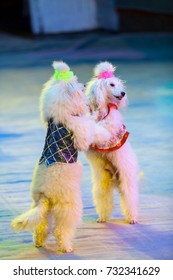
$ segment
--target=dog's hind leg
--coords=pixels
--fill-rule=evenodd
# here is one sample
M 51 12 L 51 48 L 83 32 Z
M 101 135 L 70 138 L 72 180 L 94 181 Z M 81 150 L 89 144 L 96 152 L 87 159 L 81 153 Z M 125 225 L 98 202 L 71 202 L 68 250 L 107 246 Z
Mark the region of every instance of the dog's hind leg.
M 133 191 L 124 189 L 123 191 L 121 187 L 120 194 L 120 202 L 122 211 L 126 218 L 126 221 L 130 224 L 136 224 L 138 221 L 138 217 L 137 200 L 136 194 L 133 189 Z M 123 188 L 125 184 L 126 183 L 123 183 Z
M 53 209 L 53 213 L 55 220 L 54 235 L 57 241 L 59 247 L 59 251 L 64 252 L 64 253 L 73 251 L 72 242 L 73 236 L 74 238 L 75 231 L 78 225 L 81 221 L 82 213 L 82 201 L 79 201 L 79 198 L 76 204 L 72 201 L 70 201 L 66 203 L 56 205 Z
M 59 251 L 64 252 L 72 252 L 72 239 L 74 235 L 76 229 L 82 219 L 82 198 L 80 186 L 81 186 L 82 172 L 82 165 L 78 162 L 71 164 L 63 164 L 57 169 L 56 165 L 53 173 L 56 179 L 55 180 L 53 176 L 51 191 L 53 189 L 51 196 L 52 207 L 51 208 L 51 213 L 54 219 L 53 233 L 59 246 Z
M 102 223 L 107 221 L 114 207 L 113 187 L 112 184 L 112 175 L 110 171 L 106 167 L 106 166 L 98 164 L 98 166 L 95 165 L 93 172 L 93 198 L 97 213 L 98 213 L 99 217 L 97 221 L 98 222 Z
M 41 247 L 43 246 L 48 234 L 48 216 L 47 216 L 42 219 L 41 223 L 40 223 L 35 227 L 33 235 L 33 240 L 36 247 Z
M 39 223 L 35 226 L 33 236 L 33 241 L 36 247 L 42 247 L 47 237 L 48 233 L 48 225 L 49 227 L 48 220 L 48 213 L 50 209 L 50 203 L 48 199 L 44 199 L 42 203 L 42 206 L 44 209 L 42 217 Z M 35 202 L 33 202 L 33 207 L 35 206 Z
M 120 150 L 116 151 L 116 160 L 119 176 L 119 184 L 121 209 L 125 216 L 127 221 L 131 224 L 133 224 L 137 223 L 138 213 L 138 168 L 136 159 L 131 148 L 128 144 L 125 144 Z

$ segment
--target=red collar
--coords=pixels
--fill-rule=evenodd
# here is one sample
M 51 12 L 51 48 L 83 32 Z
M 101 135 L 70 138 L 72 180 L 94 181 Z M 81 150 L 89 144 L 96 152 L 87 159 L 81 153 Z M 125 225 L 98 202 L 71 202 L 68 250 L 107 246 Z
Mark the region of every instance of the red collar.
M 101 120 L 105 119 L 109 114 L 111 110 L 111 108 L 115 108 L 114 109 L 118 110 L 118 106 L 116 104 L 112 103 L 108 103 L 107 108 L 108 108 L 108 112 L 107 113 Z
M 89 147 L 95 151 L 100 152 L 105 152 L 105 153 L 117 150 L 121 148 L 125 143 L 129 135 L 129 133 L 130 132 L 126 131 L 123 136 L 120 142 L 113 147 L 109 148 L 98 148 L 96 145 L 92 145 Z

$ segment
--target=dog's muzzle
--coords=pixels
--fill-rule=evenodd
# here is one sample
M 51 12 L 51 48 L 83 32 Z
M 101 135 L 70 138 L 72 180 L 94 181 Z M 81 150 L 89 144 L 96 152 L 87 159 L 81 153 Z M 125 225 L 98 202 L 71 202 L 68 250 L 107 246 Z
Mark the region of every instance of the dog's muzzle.
M 116 96 L 118 95 L 114 95 L 114 97 L 118 99 L 119 100 L 120 100 L 127 94 L 125 92 L 121 92 L 120 95 Z

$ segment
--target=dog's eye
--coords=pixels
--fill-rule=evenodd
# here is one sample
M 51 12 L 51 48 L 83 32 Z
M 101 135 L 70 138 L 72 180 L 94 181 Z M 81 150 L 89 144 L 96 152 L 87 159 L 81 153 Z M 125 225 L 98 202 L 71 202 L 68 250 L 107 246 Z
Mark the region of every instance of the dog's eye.
M 110 86 L 113 87 L 116 85 L 112 83 L 111 82 Z

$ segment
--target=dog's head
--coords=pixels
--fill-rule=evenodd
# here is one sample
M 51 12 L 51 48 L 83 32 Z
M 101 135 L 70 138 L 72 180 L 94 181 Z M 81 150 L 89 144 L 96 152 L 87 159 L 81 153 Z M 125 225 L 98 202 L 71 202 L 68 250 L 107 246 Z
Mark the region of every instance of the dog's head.
M 126 107 L 127 102 L 127 98 L 124 85 L 122 81 L 117 77 L 115 76 L 114 72 L 116 68 L 110 63 L 108 62 L 103 62 L 96 65 L 96 66 L 94 70 L 94 78 L 88 83 L 86 92 L 89 99 L 90 106 L 92 111 L 98 110 L 102 111 L 106 107 L 108 103 L 113 103 L 117 105 L 121 109 Z
M 44 122 L 47 122 L 51 118 L 53 118 L 55 122 L 65 122 L 70 115 L 82 115 L 87 113 L 88 109 L 86 102 L 85 92 L 85 88 L 83 84 L 78 82 L 77 78 L 70 69 L 68 65 L 61 61 L 53 61 L 54 75 L 50 79 L 44 86 L 42 92 L 40 100 L 40 110 L 41 116 Z

